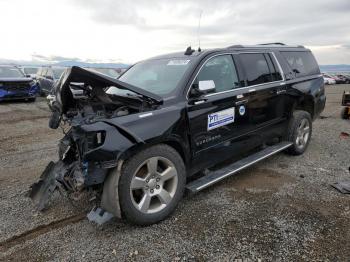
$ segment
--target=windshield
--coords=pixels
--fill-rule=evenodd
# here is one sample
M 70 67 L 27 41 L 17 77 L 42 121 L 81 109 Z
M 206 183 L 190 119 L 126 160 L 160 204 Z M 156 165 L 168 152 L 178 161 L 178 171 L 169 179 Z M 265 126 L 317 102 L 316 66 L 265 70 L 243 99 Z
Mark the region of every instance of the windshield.
M 37 73 L 38 69 L 39 68 L 31 67 L 26 67 L 24 68 L 23 69 L 23 70 L 26 75 L 35 74 Z
M 150 60 L 138 63 L 132 67 L 121 76 L 119 80 L 135 86 L 158 95 L 164 95 L 168 94 L 174 90 L 183 76 L 188 67 L 191 61 L 187 59 L 159 59 L 157 60 Z M 115 87 L 111 87 L 108 93 L 118 93 Z
M 11 78 L 24 77 L 24 74 L 18 68 L 14 67 L 0 67 L 0 77 L 7 78 Z
M 64 71 L 65 71 L 65 68 L 53 68 L 54 79 L 59 79 Z
M 116 69 L 108 68 L 93 68 L 93 70 L 94 70 L 101 73 L 111 77 L 116 78 L 120 75 L 117 71 Z

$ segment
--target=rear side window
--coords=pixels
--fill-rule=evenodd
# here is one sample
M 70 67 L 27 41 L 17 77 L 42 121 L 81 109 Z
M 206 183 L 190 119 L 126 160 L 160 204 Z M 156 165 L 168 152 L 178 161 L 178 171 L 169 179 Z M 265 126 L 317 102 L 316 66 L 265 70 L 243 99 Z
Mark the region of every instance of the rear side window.
M 288 63 L 291 68 L 296 75 L 297 76 L 302 76 L 318 74 L 320 73 L 319 67 L 312 53 L 307 51 L 284 51 L 280 53 L 284 56 Z
M 240 58 L 244 69 L 246 74 L 248 86 L 266 83 L 274 81 L 276 81 L 276 77 L 278 77 L 271 73 L 273 73 L 273 65 L 271 61 L 272 60 L 269 60 L 270 65 L 270 68 L 267 59 L 264 54 L 260 53 L 249 53 L 245 54 L 240 54 Z M 269 59 L 270 59 L 271 58 L 267 57 Z M 270 69 L 271 66 L 271 72 Z

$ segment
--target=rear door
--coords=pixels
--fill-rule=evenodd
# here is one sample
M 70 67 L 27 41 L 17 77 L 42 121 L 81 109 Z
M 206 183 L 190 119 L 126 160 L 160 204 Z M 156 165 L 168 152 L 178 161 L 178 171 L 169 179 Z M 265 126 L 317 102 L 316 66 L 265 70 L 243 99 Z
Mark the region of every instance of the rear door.
M 189 93 L 188 109 L 188 116 L 190 131 L 192 152 L 194 161 L 193 166 L 199 170 L 203 168 L 240 154 L 245 151 L 257 145 L 258 141 L 250 139 L 249 130 L 252 130 L 249 112 L 246 108 L 249 102 L 248 92 L 240 78 L 240 74 L 231 54 L 224 54 L 220 55 L 216 55 L 206 60 L 202 65 L 194 80 Z M 198 85 L 200 81 L 213 81 L 216 89 L 199 97 L 191 95 Z
M 287 92 L 287 86 L 283 80 L 283 75 L 279 65 L 273 53 L 265 52 L 258 52 L 256 53 L 243 53 L 239 54 L 239 59 L 242 67 L 249 92 L 248 98 L 249 102 L 248 109 L 249 111 L 251 131 L 257 139 L 260 139 L 262 143 L 266 141 L 266 139 L 282 135 L 284 131 L 285 118 L 287 120 L 287 108 L 285 96 Z

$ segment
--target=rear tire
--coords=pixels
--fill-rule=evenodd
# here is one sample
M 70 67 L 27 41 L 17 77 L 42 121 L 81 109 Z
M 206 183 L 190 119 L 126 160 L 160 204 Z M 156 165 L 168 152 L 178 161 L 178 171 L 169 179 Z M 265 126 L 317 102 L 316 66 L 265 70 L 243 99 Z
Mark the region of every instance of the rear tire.
M 304 153 L 308 146 L 310 142 L 312 133 L 312 122 L 311 115 L 305 111 L 298 110 L 293 112 L 293 115 L 290 121 L 286 136 L 287 141 L 293 142 L 293 145 L 286 150 L 287 153 L 293 155 L 300 155 Z
M 146 149 L 136 154 L 123 164 L 119 182 L 119 195 L 121 211 L 123 215 L 129 222 L 140 225 L 148 225 L 156 223 L 168 217 L 175 209 L 182 197 L 184 192 L 186 180 L 186 170 L 182 159 L 175 149 L 166 145 L 160 144 Z

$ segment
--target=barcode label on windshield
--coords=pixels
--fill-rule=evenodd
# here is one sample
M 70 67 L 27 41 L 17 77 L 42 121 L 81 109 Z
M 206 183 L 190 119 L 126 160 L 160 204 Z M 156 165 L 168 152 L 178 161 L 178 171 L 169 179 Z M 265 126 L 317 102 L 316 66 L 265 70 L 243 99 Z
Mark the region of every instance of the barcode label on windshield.
M 169 65 L 175 65 L 173 66 L 180 65 L 186 65 L 191 61 L 189 60 L 171 60 L 166 64 Z

